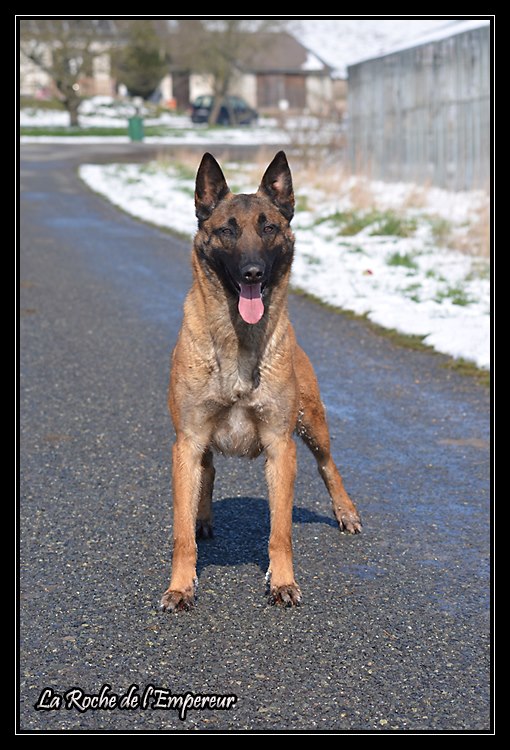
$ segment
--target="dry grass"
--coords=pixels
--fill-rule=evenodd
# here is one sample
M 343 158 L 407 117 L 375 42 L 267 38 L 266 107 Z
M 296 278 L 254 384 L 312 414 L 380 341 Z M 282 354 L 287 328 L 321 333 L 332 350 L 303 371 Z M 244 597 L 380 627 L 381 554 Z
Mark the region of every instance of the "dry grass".
M 197 169 L 200 161 L 201 155 L 198 155 L 196 151 L 188 150 L 179 148 L 179 151 L 175 154 L 167 150 L 159 152 L 156 157 L 156 162 L 163 170 L 170 167 L 180 164 L 195 170 Z
M 375 207 L 376 201 L 375 197 L 369 182 L 366 178 L 360 177 L 349 189 L 349 197 L 352 204 L 355 209 L 372 209 Z
M 461 234 L 454 234 L 451 241 L 451 247 L 469 255 L 474 256 L 488 258 L 490 257 L 490 228 L 491 224 L 490 209 L 490 204 L 487 200 L 487 204 L 476 214 L 476 218 L 468 228 L 466 232 Z
M 426 196 L 426 192 L 429 186 L 430 185 L 426 185 L 420 186 L 417 185 L 413 186 L 403 204 L 402 208 L 423 208 L 426 204 L 427 201 Z
M 294 184 L 298 187 L 305 187 L 309 189 L 320 190 L 331 196 L 336 195 L 342 192 L 342 186 L 345 181 L 345 176 L 341 169 L 333 167 L 327 167 L 314 163 L 302 164 L 298 163 L 292 167 Z

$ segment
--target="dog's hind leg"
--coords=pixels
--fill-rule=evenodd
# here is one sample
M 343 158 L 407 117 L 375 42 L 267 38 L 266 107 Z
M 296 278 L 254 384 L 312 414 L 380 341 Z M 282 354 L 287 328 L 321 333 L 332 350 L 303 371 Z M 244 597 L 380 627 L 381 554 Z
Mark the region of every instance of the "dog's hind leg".
M 212 497 L 215 474 L 212 452 L 208 450 L 203 454 L 201 464 L 202 468 L 202 472 L 200 496 L 197 515 L 196 530 L 196 534 L 197 538 L 211 538 L 213 535 Z
M 358 512 L 345 489 L 341 476 L 331 456 L 329 431 L 316 377 L 307 355 L 298 347 L 296 353 L 296 371 L 298 378 L 300 390 L 300 407 L 296 432 L 310 449 L 316 460 L 319 472 L 326 486 L 332 501 L 334 515 L 338 522 L 340 530 L 350 533 L 360 533 L 362 524 Z

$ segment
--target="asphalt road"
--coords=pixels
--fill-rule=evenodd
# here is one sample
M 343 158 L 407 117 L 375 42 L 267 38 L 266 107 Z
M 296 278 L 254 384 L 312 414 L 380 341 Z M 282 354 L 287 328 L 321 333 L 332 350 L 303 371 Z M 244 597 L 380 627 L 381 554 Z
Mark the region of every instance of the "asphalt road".
M 123 148 L 26 146 L 21 151 L 21 552 L 20 725 L 22 730 L 437 730 L 489 730 L 489 407 L 486 389 L 444 368 L 443 356 L 399 348 L 363 325 L 294 295 L 289 305 L 299 340 L 314 363 L 328 411 L 334 456 L 365 523 L 361 536 L 340 535 L 330 513 L 328 496 L 306 447 L 299 445 L 294 524 L 295 567 L 304 605 L 291 611 L 268 606 L 264 592 L 269 523 L 262 461 L 218 460 L 214 502 L 216 537 L 199 543 L 199 600 L 194 612 L 160 615 L 154 607 L 168 582 L 171 554 L 170 450 L 172 431 L 165 404 L 169 357 L 180 323 L 182 303 L 190 281 L 189 246 L 130 218 L 87 190 L 75 175 L 77 162 L 133 158 Z M 135 683 L 141 695 L 150 684 L 173 692 L 236 694 L 237 701 L 231 710 L 190 710 L 183 722 L 172 709 L 34 710 L 44 687 L 62 695 L 74 686 L 95 695 L 105 683 L 119 696 Z

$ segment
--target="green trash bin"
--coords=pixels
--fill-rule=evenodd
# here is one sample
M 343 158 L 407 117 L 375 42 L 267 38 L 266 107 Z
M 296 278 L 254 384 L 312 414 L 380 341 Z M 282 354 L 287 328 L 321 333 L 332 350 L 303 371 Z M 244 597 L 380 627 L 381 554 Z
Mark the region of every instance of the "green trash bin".
M 133 116 L 128 119 L 128 132 L 130 140 L 138 142 L 143 141 L 144 135 L 143 119 L 139 116 Z

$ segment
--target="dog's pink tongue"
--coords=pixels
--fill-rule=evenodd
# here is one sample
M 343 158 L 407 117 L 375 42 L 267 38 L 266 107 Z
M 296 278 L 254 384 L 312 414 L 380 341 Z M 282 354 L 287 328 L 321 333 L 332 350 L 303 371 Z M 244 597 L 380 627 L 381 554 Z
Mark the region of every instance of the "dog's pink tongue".
M 241 289 L 238 306 L 239 312 L 244 321 L 250 324 L 257 324 L 262 317 L 264 312 L 264 307 L 261 296 L 261 284 L 245 284 L 241 283 Z

